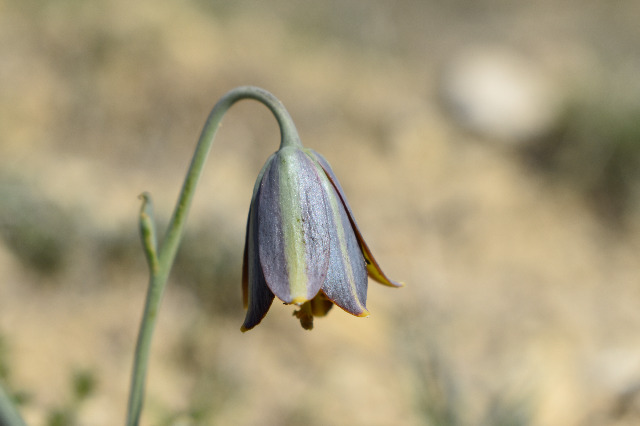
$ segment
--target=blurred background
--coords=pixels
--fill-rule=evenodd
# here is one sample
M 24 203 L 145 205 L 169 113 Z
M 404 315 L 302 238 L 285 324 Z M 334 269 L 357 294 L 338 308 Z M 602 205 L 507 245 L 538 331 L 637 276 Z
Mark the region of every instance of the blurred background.
M 288 107 L 305 145 L 324 154 L 340 178 L 367 242 L 386 272 L 407 286 L 396 290 L 370 283 L 368 306 L 372 317 L 359 320 L 336 308 L 307 333 L 292 316 L 293 308 L 275 303 L 259 327 L 243 335 L 240 272 L 247 211 L 256 174 L 280 141 L 277 124 L 266 108 L 250 100 L 235 105 L 225 117 L 197 192 L 184 240 L 162 306 L 152 353 L 143 425 L 634 425 L 640 423 L 640 28 L 640 3 L 632 0 L 504 1 L 269 1 L 170 0 L 150 1 L 8 0 L 0 3 L 0 379 L 13 391 L 29 424 L 110 426 L 124 422 L 133 351 L 148 277 L 136 227 L 141 191 L 152 192 L 160 226 L 166 225 L 208 110 L 235 85 L 256 84 L 274 93 Z

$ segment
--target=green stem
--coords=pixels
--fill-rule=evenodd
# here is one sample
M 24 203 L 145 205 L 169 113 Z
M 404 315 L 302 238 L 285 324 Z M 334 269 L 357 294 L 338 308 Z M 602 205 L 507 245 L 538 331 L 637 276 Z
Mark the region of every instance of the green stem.
M 213 108 L 209 115 L 201 134 L 163 242 L 160 247 L 156 247 L 157 241 L 151 205 L 150 195 L 145 193 L 141 196 L 143 203 L 140 215 L 140 226 L 142 241 L 149 266 L 150 278 L 142 320 L 140 326 L 136 348 L 131 382 L 126 426 L 138 426 L 143 404 L 146 376 L 152 336 L 156 322 L 158 311 L 167 280 L 182 237 L 189 208 L 193 199 L 196 187 L 215 135 L 223 116 L 233 104 L 242 99 L 253 99 L 262 103 L 271 110 L 279 124 L 281 135 L 280 147 L 301 145 L 295 126 L 290 116 L 280 101 L 270 93 L 257 87 L 243 86 L 232 90 L 222 97 Z
M 20 415 L 10 396 L 6 392 L 0 383 L 0 425 L 13 426 L 25 426 L 26 424 Z

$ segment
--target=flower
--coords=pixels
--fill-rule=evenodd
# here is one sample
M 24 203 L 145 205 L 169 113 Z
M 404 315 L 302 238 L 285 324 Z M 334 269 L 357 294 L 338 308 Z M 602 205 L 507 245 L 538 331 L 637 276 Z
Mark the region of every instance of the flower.
M 314 316 L 324 316 L 334 304 L 353 315 L 363 317 L 370 315 L 366 305 L 368 276 L 385 285 L 399 288 L 403 284 L 390 280 L 380 268 L 363 238 L 341 187 L 328 162 L 317 152 L 304 148 L 299 143 L 283 146 L 267 160 L 257 179 L 253 192 L 247 224 L 242 275 L 243 302 L 247 312 L 242 331 L 246 331 L 256 326 L 264 318 L 275 296 L 286 304 L 295 304 L 301 308 L 293 313 L 300 321 L 303 328 L 312 329 Z

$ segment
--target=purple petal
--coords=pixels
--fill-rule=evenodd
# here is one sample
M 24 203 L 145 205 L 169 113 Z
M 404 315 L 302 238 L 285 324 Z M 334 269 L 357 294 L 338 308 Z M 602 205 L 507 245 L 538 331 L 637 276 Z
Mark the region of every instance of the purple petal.
M 330 228 L 330 264 L 322 289 L 326 296 L 337 305 L 346 311 L 357 316 L 368 316 L 369 312 L 366 308 L 366 302 L 368 281 L 364 258 L 357 239 L 344 206 L 331 183 L 325 178 L 325 184 L 330 205 L 332 226 Z
M 382 284 L 394 287 L 402 287 L 404 284 L 390 279 L 382 270 L 365 241 L 356 222 L 352 211 L 349 205 L 345 194 L 337 178 L 326 159 L 321 155 L 313 150 L 307 149 L 306 151 L 316 159 L 323 169 L 339 196 L 345 208 L 366 262 L 367 271 L 369 276 L 376 281 Z
M 251 205 L 248 219 L 243 266 L 243 296 L 244 302 L 248 309 L 244 322 L 241 328 L 243 332 L 248 330 L 260 323 L 268 311 L 274 298 L 274 295 L 267 286 L 263 272 L 260 263 L 257 250 L 258 233 L 257 216 L 257 212 L 259 208 L 259 194 L 261 190 L 258 187 Z
M 319 171 L 315 165 L 303 152 L 296 148 L 283 148 L 277 152 L 271 166 L 265 173 L 259 197 L 258 220 L 258 246 L 260 261 L 267 285 L 274 294 L 285 303 L 303 303 L 316 295 L 324 282 L 329 264 L 329 220 L 327 212 L 327 198 L 320 179 Z

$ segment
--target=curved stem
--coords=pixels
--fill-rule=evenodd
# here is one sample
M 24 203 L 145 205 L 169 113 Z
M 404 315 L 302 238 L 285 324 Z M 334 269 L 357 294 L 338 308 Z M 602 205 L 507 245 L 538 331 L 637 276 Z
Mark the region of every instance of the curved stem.
M 206 122 L 200 137 L 188 172 L 184 182 L 178 202 L 175 207 L 164 244 L 160 250 L 159 257 L 161 266 L 166 266 L 173 262 L 183 231 L 183 224 L 186 219 L 189 207 L 194 195 L 194 191 L 221 120 L 224 115 L 233 104 L 242 99 L 253 99 L 262 103 L 271 110 L 278 122 L 281 133 L 281 148 L 287 146 L 301 146 L 297 131 L 291 118 L 284 106 L 277 98 L 267 91 L 256 87 L 244 86 L 232 90 L 222 97 L 213 108 Z
M 158 311 L 167 280 L 182 237 L 189 208 L 193 199 L 196 187 L 215 135 L 223 116 L 233 104 L 242 99 L 253 99 L 262 103 L 271 110 L 279 124 L 281 135 L 280 147 L 301 145 L 294 123 L 282 103 L 274 96 L 265 90 L 250 86 L 243 86 L 230 91 L 219 100 L 210 112 L 201 134 L 163 242 L 160 247 L 156 247 L 156 233 L 151 206 L 150 194 L 144 193 L 141 197 L 143 201 L 139 220 L 143 246 L 149 264 L 150 278 L 142 320 L 140 326 L 136 348 L 131 382 L 127 418 L 127 426 L 137 426 L 141 414 L 144 396 L 144 389 L 152 336 L 156 321 Z

